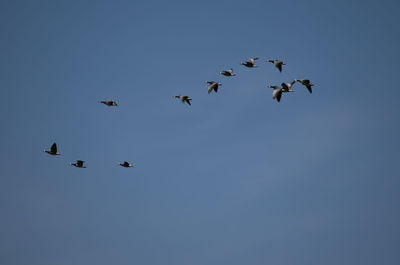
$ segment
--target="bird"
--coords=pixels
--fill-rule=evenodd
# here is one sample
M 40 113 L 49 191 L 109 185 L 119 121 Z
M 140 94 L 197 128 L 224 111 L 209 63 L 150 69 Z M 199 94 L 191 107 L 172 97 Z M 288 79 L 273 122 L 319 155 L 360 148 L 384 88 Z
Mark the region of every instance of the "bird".
M 310 93 L 311 95 L 312 91 L 312 86 L 315 86 L 309 81 L 311 80 L 305 79 L 295 79 L 295 81 L 299 82 L 303 85 L 306 86 L 306 87 Z
M 282 92 L 282 88 L 278 86 L 268 86 L 269 88 L 273 88 L 272 97 L 272 98 L 277 100 L 279 103 L 281 98 Z
M 233 74 L 233 70 L 231 67 L 231 69 L 220 72 L 221 75 L 228 76 L 236 76 L 236 74 Z
M 70 163 L 71 166 L 74 166 L 78 168 L 85 168 L 87 167 L 83 165 L 85 161 L 79 160 L 77 160 L 76 163 Z
M 55 142 L 54 142 L 51 147 L 50 150 L 43 150 L 43 152 L 45 152 L 51 155 L 59 155 L 61 154 L 57 152 L 57 146 Z
M 174 96 L 174 98 L 176 98 L 180 99 L 182 103 L 186 103 L 185 102 L 190 105 L 191 105 L 191 100 L 192 100 L 189 96 L 181 95 L 177 95 L 179 96 Z
M 294 80 L 288 83 L 283 83 L 281 84 L 282 88 L 282 92 L 294 92 L 291 88 L 296 82 L 296 80 Z
M 245 66 L 249 68 L 253 68 L 258 67 L 255 64 L 255 60 L 256 60 L 260 59 L 256 57 L 255 58 L 251 58 L 245 62 L 243 63 L 242 61 L 240 64 Z
M 282 65 L 286 65 L 285 63 L 279 60 L 266 60 L 266 62 L 270 62 L 273 63 L 276 68 L 281 72 L 282 72 Z
M 127 161 L 122 162 L 124 163 L 119 163 L 120 166 L 127 168 L 133 167 L 133 165 L 128 163 Z
M 101 100 L 103 101 L 99 101 L 97 102 L 102 103 L 108 106 L 118 106 L 116 102 L 112 100 Z
M 214 90 L 216 94 L 218 91 L 218 87 L 222 85 L 222 83 L 220 83 L 213 81 L 206 81 L 205 83 L 209 84 L 208 93 L 209 94 Z

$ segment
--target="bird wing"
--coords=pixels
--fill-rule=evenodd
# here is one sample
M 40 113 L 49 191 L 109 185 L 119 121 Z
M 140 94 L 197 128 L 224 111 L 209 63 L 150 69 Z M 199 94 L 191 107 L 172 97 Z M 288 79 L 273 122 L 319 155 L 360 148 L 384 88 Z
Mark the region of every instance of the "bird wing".
M 282 83 L 281 85 L 283 89 L 283 90 L 287 91 L 291 88 L 285 83 Z
M 56 154 L 57 152 L 57 147 L 56 143 L 53 143 L 51 147 L 51 153 L 52 153 Z
M 278 102 L 280 102 L 281 97 L 282 93 L 280 92 L 278 92 L 278 94 L 276 96 Z
M 310 93 L 311 95 L 312 91 L 312 86 L 309 84 L 307 84 L 306 87 Z
M 297 82 L 294 80 L 286 84 L 290 89 L 293 85 L 294 84 Z
M 188 98 L 184 100 L 187 102 L 190 106 L 191 104 L 190 99 L 189 100 Z
M 275 65 L 281 73 L 282 71 L 282 62 L 279 61 L 275 63 Z
M 213 89 L 213 87 L 211 84 L 208 89 L 208 94 L 210 94 Z
M 129 166 L 129 163 L 126 161 L 125 160 L 123 164 L 125 167 Z
M 77 163 L 76 163 L 78 167 L 82 167 L 84 162 L 84 161 L 81 160 L 77 160 Z

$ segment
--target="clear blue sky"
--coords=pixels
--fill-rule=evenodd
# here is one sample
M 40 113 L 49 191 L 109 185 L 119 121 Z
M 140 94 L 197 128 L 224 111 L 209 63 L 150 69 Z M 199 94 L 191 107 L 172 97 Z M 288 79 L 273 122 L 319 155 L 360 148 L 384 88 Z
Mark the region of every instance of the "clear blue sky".
M 0 87 L 2 98 L 0 106 L 1 135 L 0 168 L 0 264 L 15 265 L 85 265 L 89 264 L 196 265 L 298 265 L 374 264 L 396 265 L 400 263 L 399 124 L 400 105 L 399 72 L 399 5 L 396 1 L 0 1 Z M 309 78 L 315 84 L 312 96 L 298 83 L 294 88 L 297 92 L 284 95 L 280 103 L 272 100 L 269 85 L 277 85 L 295 78 Z M 206 80 L 221 81 L 223 85 L 217 94 L 207 94 Z M 258 69 L 246 69 L 238 63 L 251 57 L 260 57 Z M 281 74 L 265 59 L 280 59 L 288 63 Z M 183 105 L 171 96 L 185 94 L 193 98 L 192 106 Z M 54 157 L 43 153 L 56 140 L 61 156 Z M 99 99 L 115 99 L 120 107 L 110 108 L 98 103 Z M 87 161 L 87 169 L 73 168 L 68 163 L 79 159 Z M 231 78 L 219 75 L 219 71 L 233 67 L 238 76 Z M 128 170 L 116 164 L 125 160 L 136 166 Z

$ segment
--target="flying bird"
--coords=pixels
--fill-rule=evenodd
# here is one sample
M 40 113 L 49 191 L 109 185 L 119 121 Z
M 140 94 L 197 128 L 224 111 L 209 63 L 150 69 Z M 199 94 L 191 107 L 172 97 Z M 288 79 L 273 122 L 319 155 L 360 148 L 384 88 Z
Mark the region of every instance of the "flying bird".
M 251 58 L 247 61 L 245 62 L 241 62 L 240 64 L 245 66 L 249 68 L 253 68 L 258 67 L 255 64 L 255 60 L 256 60 L 260 59 L 256 57 L 255 58 Z
M 185 102 L 190 105 L 191 105 L 191 100 L 193 100 L 189 97 L 184 95 L 177 95 L 179 96 L 174 96 L 174 98 L 179 98 L 177 99 L 181 100 L 182 103 L 186 103 Z
M 282 65 L 286 65 L 285 63 L 279 60 L 267 60 L 265 61 L 273 63 L 276 68 L 281 72 L 282 72 Z
M 213 81 L 206 81 L 205 83 L 209 84 L 208 93 L 209 94 L 214 90 L 216 94 L 218 91 L 218 89 L 220 85 L 221 87 L 222 83 L 220 83 Z
M 71 166 L 74 166 L 78 168 L 85 168 L 87 167 L 83 165 L 84 163 L 85 162 L 81 160 L 77 160 L 76 163 L 70 163 Z
M 125 163 L 119 163 L 120 166 L 127 168 L 133 167 L 134 166 L 126 161 L 123 162 Z
M 102 100 L 104 101 L 99 101 L 97 102 L 102 103 L 110 107 L 111 106 L 118 106 L 116 102 L 112 100 Z
M 277 86 L 268 86 L 269 88 L 273 88 L 272 97 L 272 98 L 277 100 L 279 103 L 282 95 L 282 91 L 283 91 L 281 87 Z
M 230 70 L 226 70 L 219 73 L 222 75 L 227 76 L 236 76 L 236 74 L 233 74 L 233 69 L 228 69 Z
M 312 91 L 312 86 L 315 86 L 309 81 L 311 80 L 305 79 L 298 79 L 298 80 L 296 79 L 295 81 L 299 82 L 303 85 L 306 86 L 306 87 L 310 93 L 311 95 Z
M 61 154 L 57 152 L 57 146 L 55 142 L 54 142 L 51 147 L 50 150 L 43 150 L 43 152 L 45 152 L 51 155 L 59 155 Z
M 294 80 L 288 83 L 283 83 L 281 84 L 282 88 L 282 92 L 294 92 L 291 88 L 296 82 L 296 80 Z

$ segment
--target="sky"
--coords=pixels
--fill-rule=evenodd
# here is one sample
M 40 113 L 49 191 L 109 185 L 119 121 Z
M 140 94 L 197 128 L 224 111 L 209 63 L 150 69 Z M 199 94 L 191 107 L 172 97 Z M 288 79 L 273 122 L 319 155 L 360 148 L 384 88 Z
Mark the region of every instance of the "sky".
M 398 80 L 400 52 L 398 1 L 174 1 L 0 1 L 0 123 L 0 263 L 10 265 L 80 265 L 93 264 L 194 265 L 249 264 L 299 265 L 374 264 L 397 265 L 400 261 L 399 154 L 400 112 Z M 308 78 L 315 84 L 311 95 L 300 83 L 294 86 L 295 93 L 284 94 L 280 103 L 272 99 L 270 85 L 278 85 L 296 78 Z M 206 80 L 224 83 L 218 93 L 207 94 Z M 244 68 L 240 63 L 252 57 L 259 57 L 256 69 Z M 267 59 L 279 59 L 287 63 L 281 74 Z M 61 156 L 51 156 L 41 151 L 49 148 L 55 141 Z M 181 94 L 191 96 L 192 107 L 172 97 Z M 75 168 L 68 164 L 79 159 L 86 161 L 86 169 Z M 218 73 L 231 67 L 238 76 L 226 78 Z M 119 107 L 108 107 L 97 102 L 106 99 L 116 100 Z M 133 164 L 133 168 L 122 168 L 117 164 L 125 160 Z

